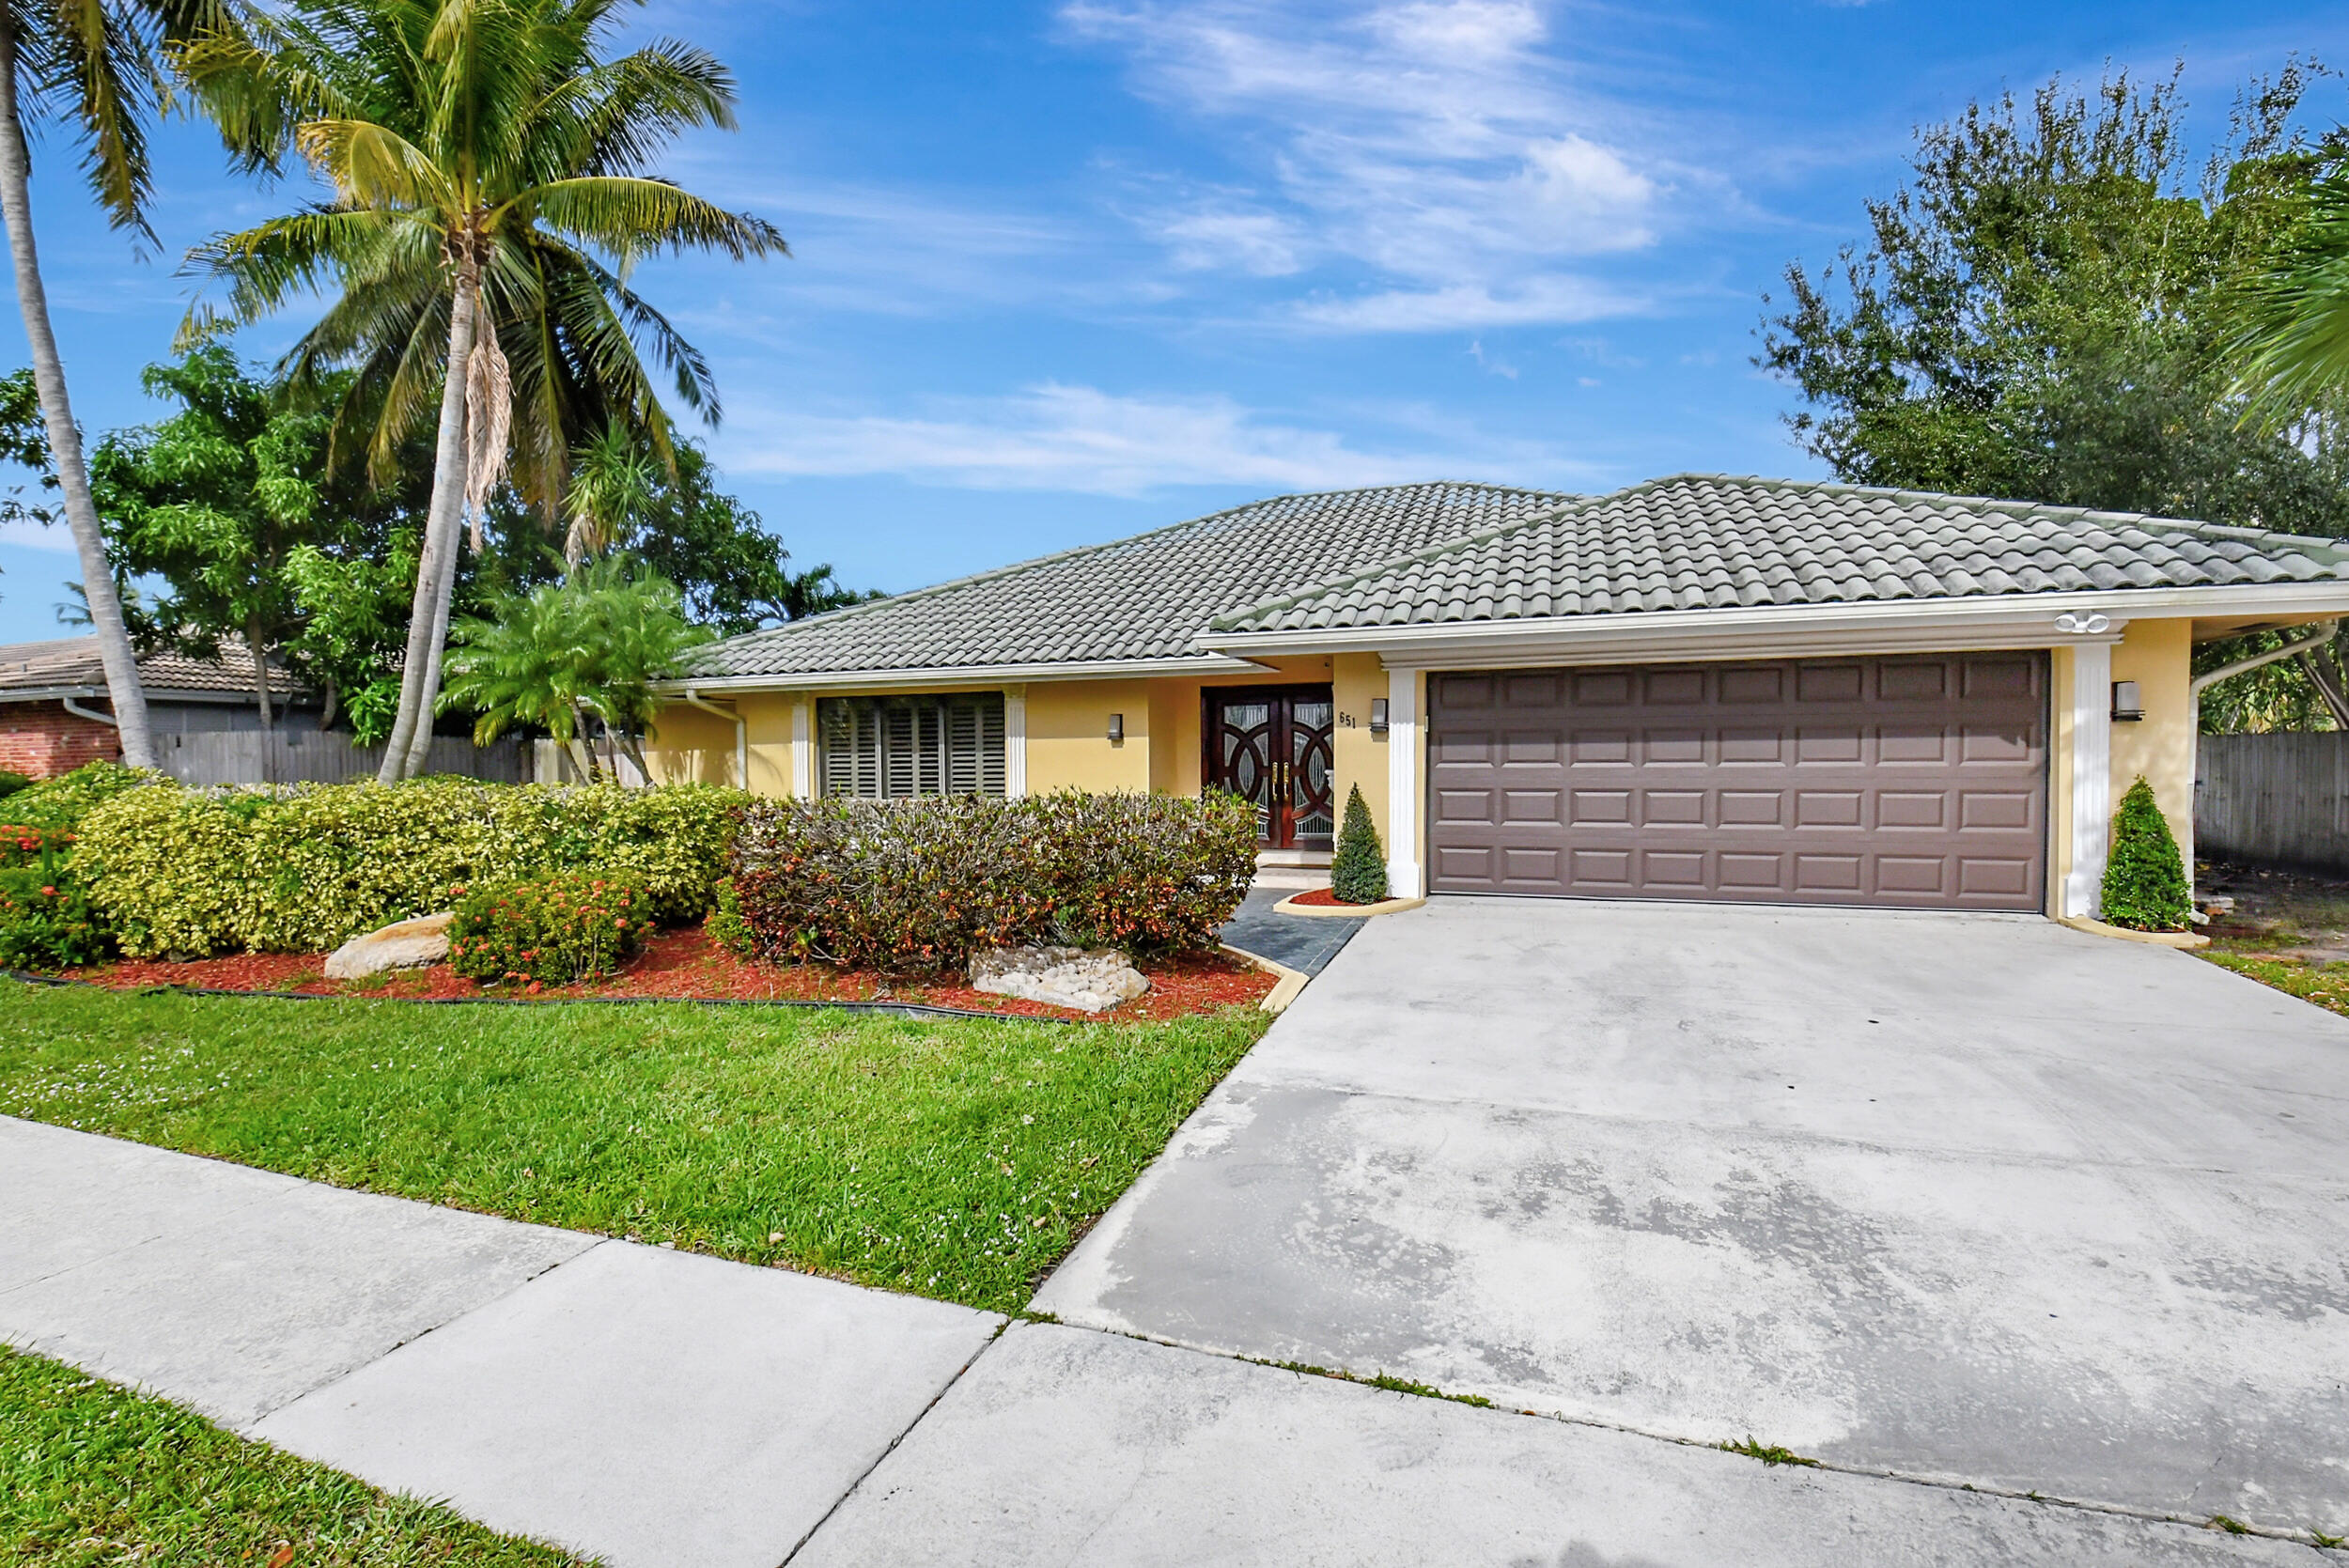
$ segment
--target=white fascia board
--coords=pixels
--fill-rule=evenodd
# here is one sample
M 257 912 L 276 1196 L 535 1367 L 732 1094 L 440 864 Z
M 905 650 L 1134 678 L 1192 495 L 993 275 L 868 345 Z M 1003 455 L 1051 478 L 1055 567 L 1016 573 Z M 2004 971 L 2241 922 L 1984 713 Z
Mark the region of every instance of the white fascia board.
M 867 692 L 999 688 L 1004 685 L 1105 678 L 1259 674 L 1268 667 L 1243 657 L 1206 654 L 1153 660 L 1109 660 L 701 677 L 653 682 L 656 695 L 683 695 L 689 688 L 701 694 L 821 691 L 851 688 Z
M 2067 613 L 2100 613 L 2113 618 L 2112 641 L 2129 617 L 2257 614 L 2278 618 L 2349 614 L 2349 581 L 1866 602 L 1852 604 L 1751 607 L 1205 635 L 1200 645 L 1237 656 L 1365 651 L 1377 653 L 1390 667 L 1430 667 L 1470 660 L 1483 665 L 1624 659 L 1695 660 L 1750 655 L 1788 656 L 2067 645 L 2086 639 L 2055 629 L 2055 618 Z

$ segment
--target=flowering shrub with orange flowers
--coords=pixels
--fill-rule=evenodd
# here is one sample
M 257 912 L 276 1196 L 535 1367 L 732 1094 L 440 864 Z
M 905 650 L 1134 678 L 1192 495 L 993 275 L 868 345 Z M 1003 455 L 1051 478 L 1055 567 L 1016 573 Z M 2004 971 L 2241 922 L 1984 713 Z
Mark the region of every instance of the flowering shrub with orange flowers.
M 487 984 L 511 984 L 532 990 L 613 973 L 635 955 L 653 924 L 653 901 L 642 880 L 616 871 L 563 872 L 459 893 L 450 930 L 449 962 L 456 972 Z
M 1048 941 L 1115 946 L 1138 954 L 1214 949 L 1217 930 L 1239 906 L 1255 870 L 1256 827 L 1252 806 L 1221 793 L 1200 799 L 1066 791 L 1018 800 L 972 796 L 881 800 L 832 799 L 756 801 L 745 809 L 709 924 L 713 938 L 748 955 L 896 970 L 935 970 L 961 965 L 974 949 Z
M 48 970 L 96 961 L 108 955 L 112 946 L 108 928 L 91 908 L 86 887 L 70 862 L 75 836 L 69 829 L 44 824 L 0 824 L 0 968 Z

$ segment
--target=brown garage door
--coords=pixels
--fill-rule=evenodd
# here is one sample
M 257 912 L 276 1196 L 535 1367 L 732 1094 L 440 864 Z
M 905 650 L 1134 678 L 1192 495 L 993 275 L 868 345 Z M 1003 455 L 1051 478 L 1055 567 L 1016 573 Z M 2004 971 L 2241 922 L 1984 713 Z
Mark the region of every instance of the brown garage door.
M 1812 661 L 1448 673 L 1430 675 L 1430 886 L 1437 891 L 2033 910 L 2041 907 L 2046 831 L 2046 659 L 2036 652 Z

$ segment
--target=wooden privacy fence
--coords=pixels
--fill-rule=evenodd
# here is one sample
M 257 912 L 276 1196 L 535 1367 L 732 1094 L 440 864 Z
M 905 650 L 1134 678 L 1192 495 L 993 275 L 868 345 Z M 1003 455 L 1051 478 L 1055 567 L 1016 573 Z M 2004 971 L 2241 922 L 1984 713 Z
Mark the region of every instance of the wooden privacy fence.
M 2194 808 L 2196 854 L 2349 874 L 2349 731 L 2213 735 L 2200 736 Z
M 290 728 L 274 730 L 203 732 L 157 736 L 163 768 L 185 784 L 243 784 L 341 783 L 376 777 L 384 748 L 357 746 L 342 733 Z M 500 783 L 527 783 L 533 777 L 527 742 L 512 738 L 478 748 L 465 737 L 436 737 L 430 741 L 425 773 L 462 775 Z

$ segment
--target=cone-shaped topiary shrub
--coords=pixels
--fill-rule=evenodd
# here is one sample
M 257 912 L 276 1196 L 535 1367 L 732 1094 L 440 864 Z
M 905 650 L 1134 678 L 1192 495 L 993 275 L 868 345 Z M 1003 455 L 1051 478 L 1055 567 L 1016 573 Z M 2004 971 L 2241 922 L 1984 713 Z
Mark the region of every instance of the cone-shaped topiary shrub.
M 1331 886 L 1334 896 L 1342 902 L 1361 904 L 1378 902 L 1388 896 L 1387 870 L 1381 844 L 1358 784 L 1350 790 L 1332 862 Z
M 2108 924 L 2135 929 L 2170 931 L 2186 928 L 2190 908 L 2190 892 L 2179 847 L 2146 780 L 2140 775 L 2126 791 L 2113 819 L 2110 853 L 2103 885 L 2103 918 Z

